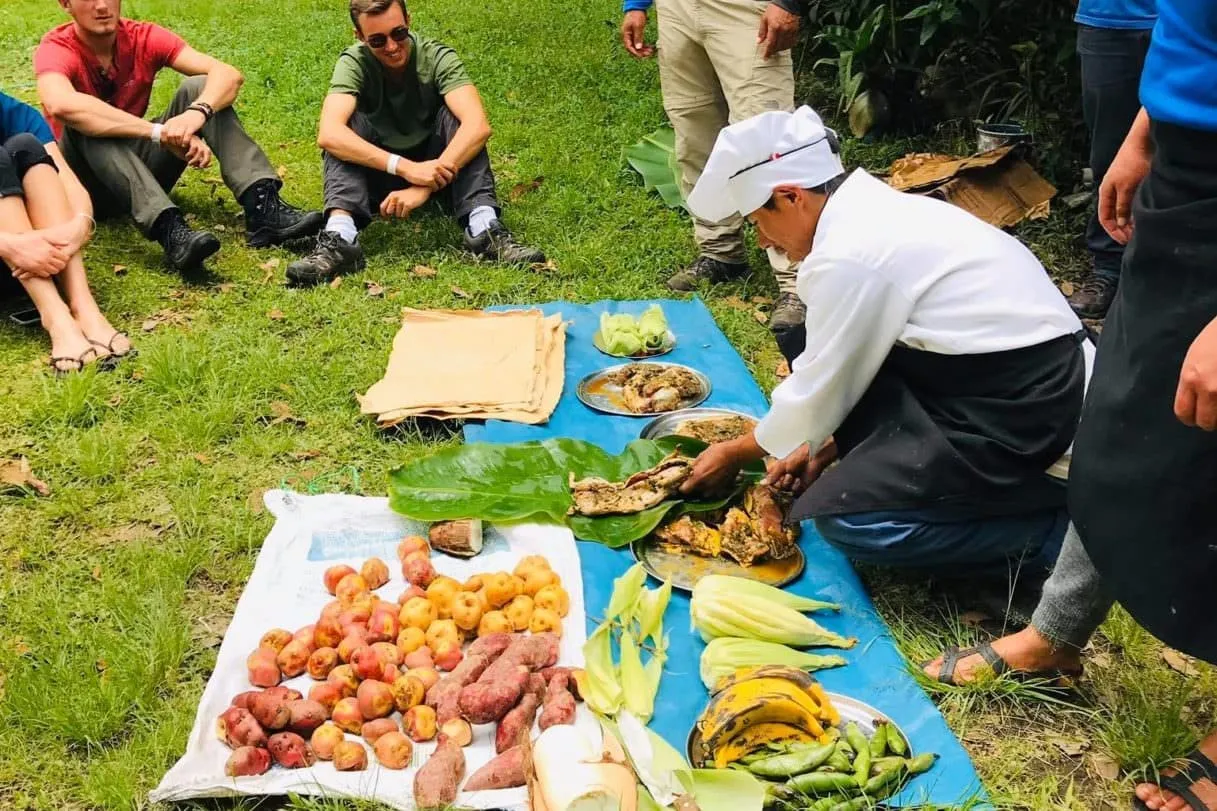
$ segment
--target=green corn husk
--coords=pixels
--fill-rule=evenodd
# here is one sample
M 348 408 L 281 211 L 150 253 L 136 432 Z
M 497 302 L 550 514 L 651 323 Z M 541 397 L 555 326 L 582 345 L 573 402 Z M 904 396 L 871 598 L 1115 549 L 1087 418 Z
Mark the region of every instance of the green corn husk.
M 722 590 L 735 594 L 748 594 L 768 600 L 778 605 L 803 613 L 825 610 L 832 611 L 840 611 L 840 605 L 794 594 L 754 580 L 726 575 L 706 575 L 697 582 L 696 590 L 706 594 Z
M 795 609 L 789 608 L 769 595 L 763 596 L 751 588 L 739 588 L 736 584 L 724 581 L 748 582 L 738 578 L 703 577 L 694 588 L 690 608 L 693 626 L 707 642 L 720 637 L 736 637 L 766 641 L 801 648 L 817 646 L 851 648 L 857 642 L 827 630 Z
M 713 685 L 724 676 L 729 675 L 739 669 L 764 665 L 779 665 L 799 668 L 808 672 L 846 665 L 846 659 L 836 655 L 820 655 L 797 650 L 780 644 L 758 640 L 729 637 L 720 637 L 710 641 L 700 659 L 700 676 L 707 689 L 713 689 Z

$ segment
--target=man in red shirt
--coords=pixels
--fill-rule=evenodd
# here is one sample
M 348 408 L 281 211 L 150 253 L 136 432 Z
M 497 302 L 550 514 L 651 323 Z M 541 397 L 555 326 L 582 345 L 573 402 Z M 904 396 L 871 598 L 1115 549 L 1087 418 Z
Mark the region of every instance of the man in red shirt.
M 265 155 L 244 130 L 232 107 L 244 78 L 235 68 L 197 51 L 177 35 L 152 23 L 121 18 L 121 0 L 58 0 L 73 20 L 46 33 L 36 51 L 34 63 L 40 97 L 69 162 L 92 193 L 99 214 L 130 214 L 148 237 L 162 243 L 169 265 L 180 271 L 196 268 L 221 246 L 213 233 L 191 230 L 168 193 L 187 167 L 206 168 L 215 154 L 225 183 L 245 209 L 248 244 L 260 248 L 317 233 L 322 223 L 321 212 L 302 212 L 283 202 L 278 193 L 282 183 Z M 153 121 L 144 119 L 156 73 L 166 66 L 186 76 L 166 113 Z

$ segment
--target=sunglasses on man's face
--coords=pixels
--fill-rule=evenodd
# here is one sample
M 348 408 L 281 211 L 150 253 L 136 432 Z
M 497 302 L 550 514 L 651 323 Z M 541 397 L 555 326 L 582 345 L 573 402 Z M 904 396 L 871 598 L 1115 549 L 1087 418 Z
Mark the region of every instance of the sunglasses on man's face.
M 400 43 L 404 42 L 409 37 L 409 28 L 403 25 L 393 29 L 387 34 L 378 33 L 368 36 L 365 41 L 368 46 L 373 49 L 379 50 L 386 47 L 390 38 L 395 42 Z

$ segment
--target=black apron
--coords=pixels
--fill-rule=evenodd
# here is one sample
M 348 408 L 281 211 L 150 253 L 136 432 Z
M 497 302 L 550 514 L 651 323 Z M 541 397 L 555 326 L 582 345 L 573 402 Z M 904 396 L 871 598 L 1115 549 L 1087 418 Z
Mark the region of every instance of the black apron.
M 1119 290 L 1104 329 L 1075 451 L 1068 496 L 1072 514 L 1087 551 L 1115 597 L 1146 629 L 1169 645 L 1217 663 L 1217 623 L 1213 619 L 1212 595 L 1217 591 L 1217 435 L 1183 425 L 1174 416 L 1174 402 L 1182 364 L 1192 341 L 1217 315 L 1217 135 L 1154 123 L 1155 154 L 1151 170 L 1133 202 L 1134 234 L 1125 255 Z
M 986 354 L 947 355 L 895 346 L 869 388 L 834 434 L 841 461 L 823 474 L 795 503 L 792 518 L 915 509 L 924 520 L 957 521 L 1013 515 L 1065 506 L 1066 484 L 1044 473 L 1067 451 L 1075 436 L 1085 388 L 1085 363 L 1080 332 L 1026 348 Z

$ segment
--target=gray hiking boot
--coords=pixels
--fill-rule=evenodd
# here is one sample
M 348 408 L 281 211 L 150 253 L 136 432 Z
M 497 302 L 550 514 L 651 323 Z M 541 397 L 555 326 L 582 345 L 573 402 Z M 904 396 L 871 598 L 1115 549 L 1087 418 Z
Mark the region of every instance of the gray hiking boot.
M 495 219 L 483 233 L 476 237 L 470 236 L 467 230 L 464 236 L 465 248 L 480 258 L 505 264 L 523 265 L 544 263 L 546 258 L 543 252 L 536 248 L 519 244 L 511 233 L 499 220 Z
M 713 284 L 744 278 L 749 272 L 749 266 L 745 263 L 728 263 L 706 256 L 701 256 L 688 267 L 676 273 L 667 280 L 668 289 L 680 292 L 688 292 L 696 290 L 702 281 Z
M 771 332 L 778 333 L 787 331 L 794 328 L 804 326 L 806 318 L 806 307 L 796 294 L 791 292 L 786 292 L 779 296 L 771 313 L 768 326 Z

